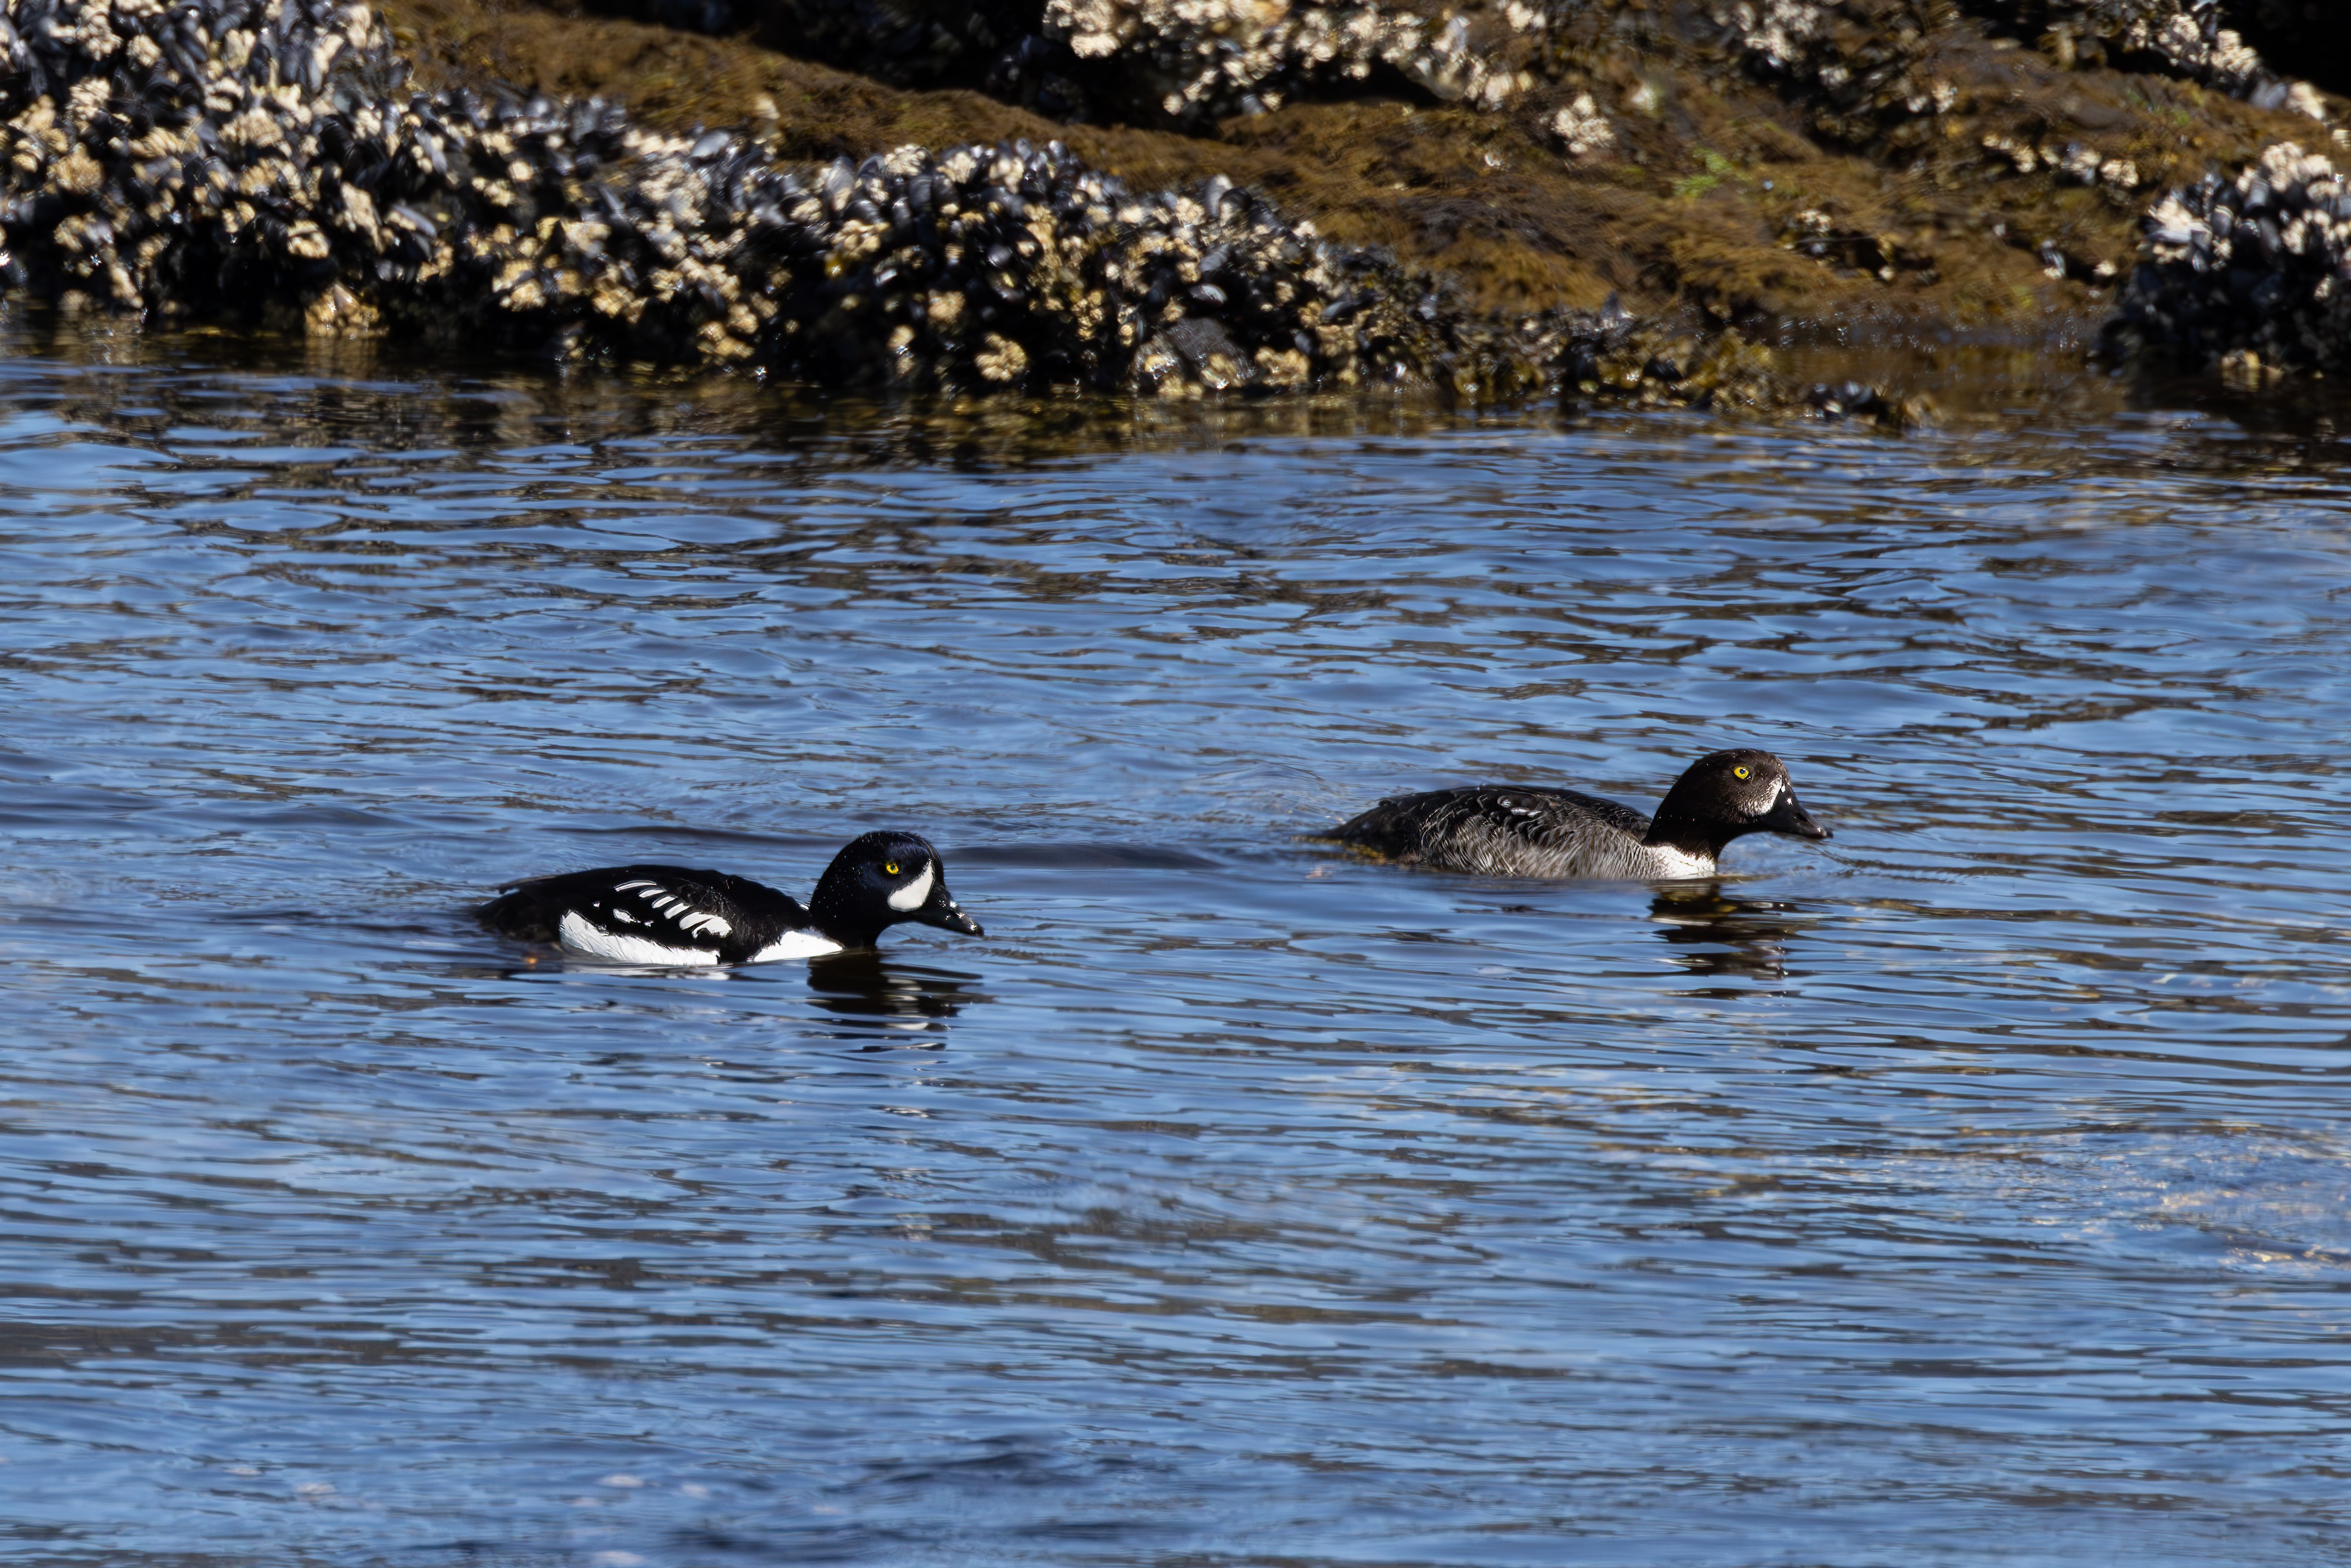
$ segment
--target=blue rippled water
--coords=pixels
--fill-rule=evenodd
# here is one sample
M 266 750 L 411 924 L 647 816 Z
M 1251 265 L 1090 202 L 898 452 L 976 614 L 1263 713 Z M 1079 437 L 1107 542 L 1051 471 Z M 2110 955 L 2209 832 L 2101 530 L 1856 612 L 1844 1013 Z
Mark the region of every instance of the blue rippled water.
M 1063 405 L 828 409 L 742 388 L 232 360 L 198 340 L 59 347 L 19 334 L 0 367 L 0 1558 L 59 1564 L 1411 1563 L 1871 1564 L 2306 1563 L 2351 1559 L 2351 893 L 2343 866 L 2351 635 L 2351 486 L 2335 437 L 2156 407 L 1973 420 L 1913 437 L 1677 419 L 1452 421 L 1357 404 L 1170 413 Z M 902 929 L 875 958 L 664 975 L 538 963 L 472 927 L 465 907 L 510 875 L 648 858 L 720 865 L 803 891 L 840 841 L 880 823 L 927 831 L 986 939 Z M 1693 754 L 1738 741 L 1780 751 L 1834 843 L 1742 842 L 1722 883 L 1671 889 L 1485 882 L 1356 862 L 1301 836 L 1394 789 L 1481 779 L 1570 780 L 1647 805 Z

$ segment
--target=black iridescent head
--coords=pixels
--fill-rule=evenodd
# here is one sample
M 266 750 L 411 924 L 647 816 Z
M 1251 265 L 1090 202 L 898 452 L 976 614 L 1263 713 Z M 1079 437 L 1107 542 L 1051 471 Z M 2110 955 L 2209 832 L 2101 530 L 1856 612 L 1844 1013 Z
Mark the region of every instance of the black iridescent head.
M 898 923 L 914 922 L 977 936 L 985 935 L 981 925 L 961 910 L 948 891 L 942 864 L 935 848 L 918 834 L 886 831 L 864 833 L 841 849 L 822 875 L 809 905 L 817 928 L 848 948 L 871 946 L 883 930 Z
M 1775 755 L 1757 749 L 1739 748 L 1712 753 L 1693 763 L 1674 784 L 1654 818 L 1645 842 L 1714 858 L 1735 838 L 1754 832 L 1768 831 L 1816 841 L 1832 837 L 1799 803 L 1786 768 Z

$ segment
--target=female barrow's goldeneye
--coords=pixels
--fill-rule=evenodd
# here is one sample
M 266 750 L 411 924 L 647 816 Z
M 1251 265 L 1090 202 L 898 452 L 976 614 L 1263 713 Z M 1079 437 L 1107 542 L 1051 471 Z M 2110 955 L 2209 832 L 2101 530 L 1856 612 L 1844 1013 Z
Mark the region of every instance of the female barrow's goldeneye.
M 877 831 L 862 835 L 842 849 L 824 872 L 808 905 L 766 885 L 721 873 L 655 864 L 637 864 L 534 878 L 509 884 L 477 912 L 491 930 L 521 940 L 559 944 L 569 954 L 604 961 L 649 966 L 712 966 L 815 956 L 872 946 L 884 928 L 908 920 L 977 936 L 984 930 L 949 894 L 937 852 L 926 840 L 908 832 Z
M 1390 798 L 1324 835 L 1398 860 L 1443 869 L 1515 877 L 1675 881 L 1713 875 L 1726 844 L 1750 832 L 1769 831 L 1817 841 L 1832 836 L 1800 806 L 1785 767 L 1775 756 L 1754 748 L 1709 753 L 1690 766 L 1674 784 L 1653 818 L 1613 801 L 1562 789 L 1499 785 L 1476 786 Z

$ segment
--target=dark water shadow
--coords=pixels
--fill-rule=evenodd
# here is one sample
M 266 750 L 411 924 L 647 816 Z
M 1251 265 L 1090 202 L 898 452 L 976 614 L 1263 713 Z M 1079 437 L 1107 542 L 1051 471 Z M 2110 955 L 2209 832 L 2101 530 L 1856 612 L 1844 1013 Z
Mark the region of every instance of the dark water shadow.
M 1802 906 L 1785 901 L 1740 897 L 1726 893 L 1719 883 L 1706 883 L 1658 888 L 1649 912 L 1662 939 L 1675 949 L 1674 963 L 1694 977 L 1779 982 L 1788 978 L 1787 957 L 1808 923 Z
M 842 1023 L 842 1036 L 868 1039 L 883 1036 L 867 1049 L 944 1046 L 946 1023 L 968 1006 L 991 999 L 977 987 L 978 976 L 908 965 L 868 950 L 810 960 L 807 979 L 816 1008 Z

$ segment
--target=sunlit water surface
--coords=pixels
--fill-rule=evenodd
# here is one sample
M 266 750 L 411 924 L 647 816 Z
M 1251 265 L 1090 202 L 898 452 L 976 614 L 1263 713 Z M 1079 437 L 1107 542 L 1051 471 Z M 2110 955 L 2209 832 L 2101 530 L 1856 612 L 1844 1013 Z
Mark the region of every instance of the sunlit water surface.
M 1976 421 L 1928 434 L 1530 415 L 1481 424 L 1343 406 L 1185 415 L 810 408 L 747 390 L 207 361 L 195 349 L 67 353 L 21 340 L 0 367 L 0 1552 L 37 1563 L 521 1564 L 2306 1563 L 2351 1557 L 2351 888 L 2343 867 L 2351 659 L 2351 497 L 2335 445 L 2161 409 Z M 803 892 L 841 840 L 881 823 L 932 835 L 985 939 L 905 928 L 873 959 L 683 974 L 529 963 L 465 914 L 502 877 L 647 858 L 722 866 Z M 1480 779 L 1573 781 L 1647 805 L 1695 753 L 1733 742 L 1780 751 L 1834 843 L 1743 842 L 1722 883 L 1677 889 L 1485 882 L 1357 862 L 1301 837 L 1388 791 Z

